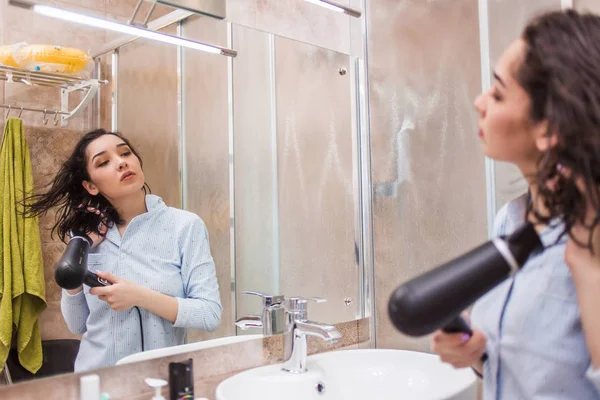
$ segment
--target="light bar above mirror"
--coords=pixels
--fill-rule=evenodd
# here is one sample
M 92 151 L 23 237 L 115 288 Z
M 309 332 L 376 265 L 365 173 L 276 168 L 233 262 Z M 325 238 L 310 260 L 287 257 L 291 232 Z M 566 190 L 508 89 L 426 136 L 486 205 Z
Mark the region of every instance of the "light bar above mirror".
M 13 6 L 23 8 L 48 17 L 55 18 L 69 22 L 76 23 L 145 38 L 157 41 L 202 51 L 209 53 L 235 57 L 238 53 L 231 49 L 221 47 L 215 45 L 207 44 L 160 32 L 155 31 L 139 26 L 126 24 L 102 18 L 93 17 L 80 13 L 70 11 L 56 7 L 26 1 L 16 0 L 9 0 L 9 4 Z

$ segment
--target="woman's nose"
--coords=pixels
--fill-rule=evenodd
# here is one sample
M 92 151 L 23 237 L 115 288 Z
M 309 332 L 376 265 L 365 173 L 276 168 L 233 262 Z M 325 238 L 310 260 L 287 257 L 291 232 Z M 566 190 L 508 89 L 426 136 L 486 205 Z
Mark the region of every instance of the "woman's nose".
M 117 166 L 118 164 L 118 169 L 120 170 L 124 168 L 127 164 L 125 159 L 121 158 L 118 163 Z
M 484 115 L 485 111 L 485 97 L 483 93 L 476 97 L 476 98 L 474 102 L 474 106 L 477 111 L 482 115 Z

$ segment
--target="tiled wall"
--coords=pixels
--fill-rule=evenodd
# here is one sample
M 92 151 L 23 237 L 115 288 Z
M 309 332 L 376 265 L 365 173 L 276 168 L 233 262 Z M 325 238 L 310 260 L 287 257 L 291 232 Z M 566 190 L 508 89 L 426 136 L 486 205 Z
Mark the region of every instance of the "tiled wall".
M 596 13 L 600 13 L 600 1 L 596 0 L 574 0 L 573 2 L 575 7 L 579 10 L 590 11 Z
M 194 393 L 196 397 L 214 398 L 216 388 L 220 382 L 241 371 L 259 366 L 281 362 L 283 353 L 283 337 L 279 335 L 261 340 L 255 340 L 183 354 L 108 368 L 95 371 L 100 377 L 101 391 L 108 392 L 113 400 L 150 399 L 154 392 L 143 381 L 148 377 L 168 380 L 168 364 L 192 358 L 194 367 Z M 46 379 L 41 379 L 12 386 L 0 387 L 0 399 L 5 400 L 16 400 L 42 398 L 46 400 L 79 400 L 79 379 L 83 374 L 69 374 Z M 357 349 L 369 342 L 368 320 L 359 320 L 336 325 L 344 337 L 336 344 L 327 344 L 319 338 L 308 337 L 308 354 L 344 349 Z M 163 389 L 163 395 L 168 396 L 167 392 Z
M 41 126 L 31 126 L 25 125 L 25 137 L 29 146 L 33 172 L 33 178 L 38 188 L 48 184 L 58 170 L 60 164 L 68 154 L 80 137 L 79 133 L 68 129 L 48 128 Z M 40 232 L 43 255 L 47 308 L 40 316 L 41 339 L 50 339 L 71 338 L 75 337 L 68 330 L 61 314 L 60 307 L 61 289 L 54 283 L 54 265 L 64 250 L 65 246 L 55 235 L 53 239 L 50 234 L 50 229 L 54 221 L 54 213 L 50 213 L 39 219 Z M 5 129 L 2 122 L 0 129 Z

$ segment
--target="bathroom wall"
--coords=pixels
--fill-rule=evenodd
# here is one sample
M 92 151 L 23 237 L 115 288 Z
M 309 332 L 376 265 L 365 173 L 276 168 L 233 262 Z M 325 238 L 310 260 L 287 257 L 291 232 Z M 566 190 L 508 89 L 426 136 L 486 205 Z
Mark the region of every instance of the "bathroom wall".
M 600 1 L 596 0 L 573 0 L 573 4 L 576 9 L 586 11 L 590 11 L 596 13 L 600 13 Z
M 405 1 L 385 0 L 369 0 L 367 4 L 369 53 L 371 156 L 374 191 L 374 241 L 376 312 L 376 339 L 378 347 L 428 351 L 428 338 L 413 339 L 402 335 L 388 322 L 387 305 L 390 294 L 401 283 L 476 245 L 486 238 L 486 199 L 484 158 L 480 148 L 473 102 L 481 87 L 478 11 L 478 0 Z

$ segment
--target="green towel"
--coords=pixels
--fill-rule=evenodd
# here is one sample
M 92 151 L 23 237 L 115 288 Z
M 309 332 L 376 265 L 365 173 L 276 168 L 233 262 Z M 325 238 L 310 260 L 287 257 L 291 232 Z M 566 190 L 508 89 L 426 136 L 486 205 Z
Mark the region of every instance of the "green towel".
M 2 262 L 0 272 L 0 371 L 4 366 L 8 357 L 14 330 L 16 334 L 17 348 L 20 364 L 32 373 L 36 373 L 42 365 L 42 351 L 39 316 L 46 307 L 43 262 L 41 243 L 37 218 L 24 218 L 17 210 L 18 205 L 25 195 L 33 191 L 32 167 L 28 147 L 24 136 L 22 120 L 10 118 L 6 123 L 0 153 L 0 215 L 2 219 L 0 226 L 0 258 Z

